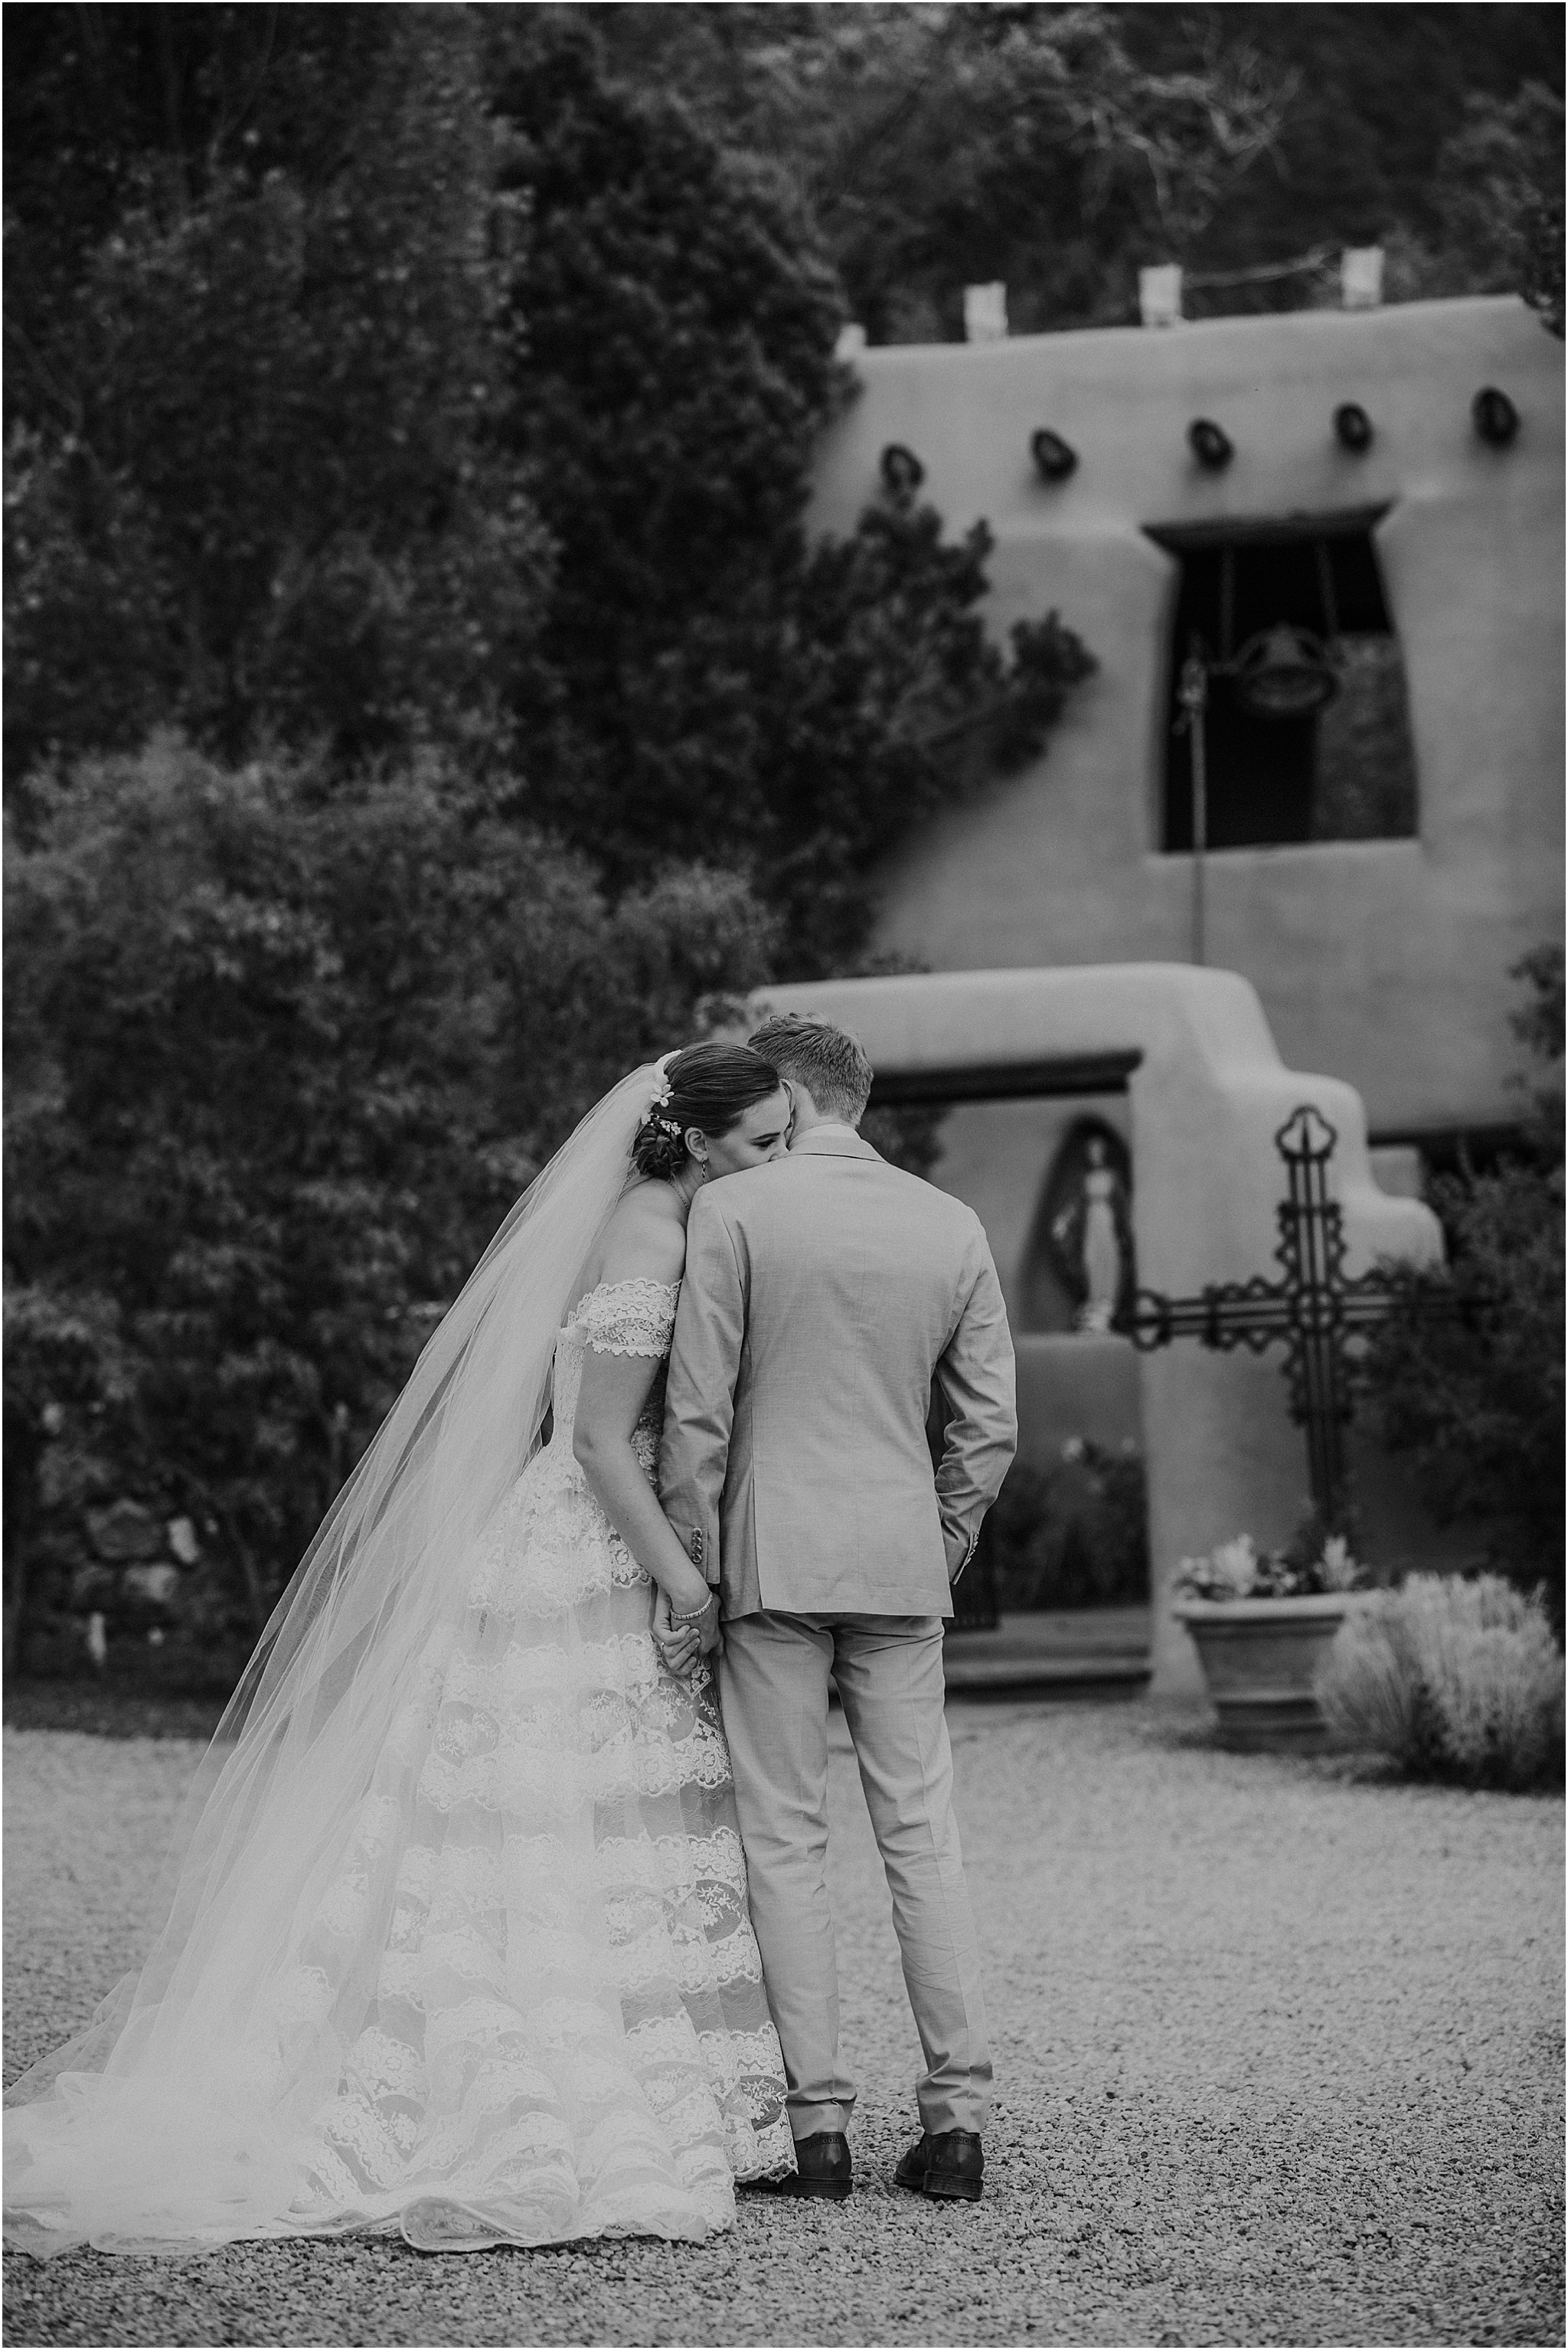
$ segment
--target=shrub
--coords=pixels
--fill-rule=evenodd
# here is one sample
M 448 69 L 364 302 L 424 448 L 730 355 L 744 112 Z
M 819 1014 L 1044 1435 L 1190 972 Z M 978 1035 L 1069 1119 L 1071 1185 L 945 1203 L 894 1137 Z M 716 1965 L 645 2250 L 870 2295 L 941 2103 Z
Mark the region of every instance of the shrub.
M 70 1647 L 70 1619 L 103 1616 L 112 1639 L 157 1631 L 171 1670 L 182 1638 L 241 1661 L 288 1572 L 506 1208 L 598 1093 L 766 973 L 767 920 L 736 877 L 673 867 L 611 908 L 582 859 L 492 811 L 438 760 L 350 784 L 278 758 L 231 773 L 171 737 L 137 757 L 99 761 L 39 796 L 35 843 L 11 848 L 6 869 L 6 1628 L 29 1666 Z M 93 1514 L 124 1498 L 149 1513 L 146 1546 L 108 1558 L 84 1533 Z M 202 1563 L 160 1575 L 161 1526 L 188 1516 Z
M 1539 1786 L 1562 1774 L 1564 1668 L 1539 1594 L 1524 1596 L 1501 1576 L 1484 1574 L 1473 1580 L 1417 1575 L 1352 1613 L 1343 1627 L 1317 1683 L 1320 1701 L 1330 1724 L 1353 1742 L 1387 1752 L 1412 1775 L 1518 1791 Z
M 1393 1270 L 1399 1302 L 1369 1347 L 1362 1372 L 1383 1442 L 1412 1455 L 1438 1520 L 1469 1521 L 1481 1529 L 1489 1561 L 1527 1589 L 1543 1583 L 1548 1611 L 1561 1632 L 1563 1603 L 1563 1183 L 1562 1157 L 1563 954 L 1552 948 L 1527 957 L 1515 969 L 1532 994 L 1512 1024 L 1537 1061 L 1537 1076 L 1518 1151 L 1495 1170 L 1438 1180 L 1431 1201 L 1445 1226 L 1449 1263 L 1431 1268 Z
M 1114 1452 L 1093 1442 L 1070 1439 L 1060 1463 L 1047 1471 L 1015 1463 L 987 1521 L 985 1531 L 999 1607 L 1007 1610 L 1139 1604 L 1148 1597 L 1145 1474 L 1142 1458 L 1131 1448 Z

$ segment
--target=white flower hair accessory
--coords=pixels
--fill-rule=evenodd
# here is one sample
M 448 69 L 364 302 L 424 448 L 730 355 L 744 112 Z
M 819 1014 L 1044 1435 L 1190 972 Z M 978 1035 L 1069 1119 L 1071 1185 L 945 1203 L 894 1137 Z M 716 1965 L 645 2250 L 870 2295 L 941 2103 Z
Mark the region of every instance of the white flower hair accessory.
M 676 1136 L 681 1131 L 677 1120 L 659 1115 L 672 1099 L 672 1089 L 666 1073 L 669 1063 L 674 1058 L 679 1047 L 662 1055 L 655 1065 L 660 1082 L 650 1097 L 646 1115 L 663 1130 Z

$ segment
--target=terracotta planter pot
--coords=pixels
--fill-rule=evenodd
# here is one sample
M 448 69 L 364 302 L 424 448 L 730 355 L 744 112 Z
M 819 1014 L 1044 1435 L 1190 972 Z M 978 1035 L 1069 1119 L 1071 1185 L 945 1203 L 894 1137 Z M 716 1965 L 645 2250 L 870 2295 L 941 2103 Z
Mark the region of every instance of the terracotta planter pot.
M 1268 1598 L 1218 1602 L 1191 1599 L 1178 1602 L 1172 1611 L 1194 1638 L 1224 1744 L 1238 1749 L 1305 1751 L 1324 1745 L 1328 1735 L 1314 1693 L 1314 1679 L 1356 1594 L 1330 1594 L 1290 1598 Z

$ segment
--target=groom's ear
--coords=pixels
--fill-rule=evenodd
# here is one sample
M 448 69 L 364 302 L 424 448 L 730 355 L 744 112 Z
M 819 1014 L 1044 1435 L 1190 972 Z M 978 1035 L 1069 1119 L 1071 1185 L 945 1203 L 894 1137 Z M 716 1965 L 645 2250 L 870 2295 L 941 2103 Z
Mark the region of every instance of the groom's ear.
M 793 1136 L 795 1122 L 796 1100 L 794 1085 L 786 1077 L 780 1077 L 789 1106 L 789 1112 L 784 1139 L 787 1145 Z

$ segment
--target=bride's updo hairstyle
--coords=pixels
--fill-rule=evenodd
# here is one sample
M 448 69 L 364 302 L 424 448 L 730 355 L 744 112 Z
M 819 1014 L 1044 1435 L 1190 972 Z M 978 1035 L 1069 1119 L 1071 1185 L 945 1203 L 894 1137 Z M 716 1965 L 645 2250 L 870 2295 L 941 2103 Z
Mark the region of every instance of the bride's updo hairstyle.
M 715 1042 L 694 1045 L 674 1055 L 664 1068 L 665 1098 L 655 1101 L 634 1137 L 631 1153 L 634 1168 L 643 1176 L 670 1180 L 691 1158 L 685 1137 L 688 1128 L 695 1128 L 712 1139 L 728 1133 L 750 1107 L 778 1091 L 782 1079 L 773 1065 L 749 1047 Z

